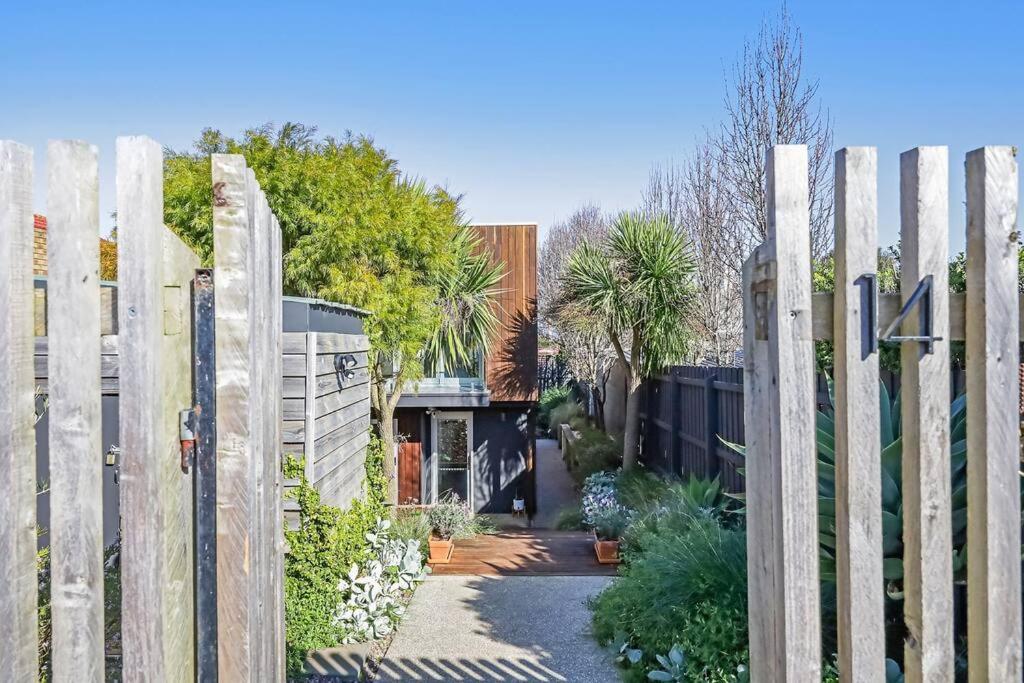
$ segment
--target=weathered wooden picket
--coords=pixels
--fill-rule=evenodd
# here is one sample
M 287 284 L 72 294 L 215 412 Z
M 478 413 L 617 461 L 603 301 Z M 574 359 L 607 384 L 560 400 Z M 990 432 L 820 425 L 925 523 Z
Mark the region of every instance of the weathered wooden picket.
M 745 416 L 751 671 L 753 681 L 819 681 L 821 672 L 817 475 L 813 339 L 832 338 L 835 344 L 835 461 L 839 666 L 844 681 L 884 681 L 885 645 L 877 340 L 881 337 L 902 342 L 902 449 L 905 645 L 907 681 L 952 681 L 954 677 L 953 585 L 951 529 L 949 340 L 967 341 L 968 661 L 971 681 L 1020 681 L 1022 676 L 1019 385 L 1020 304 L 1018 292 L 1017 165 L 1012 147 L 985 147 L 967 154 L 967 296 L 951 308 L 947 282 L 948 240 L 948 163 L 946 147 L 919 147 L 901 156 L 901 295 L 877 296 L 877 161 L 875 148 L 845 148 L 836 154 L 835 204 L 836 264 L 834 298 L 812 300 L 808 227 L 807 151 L 803 145 L 775 146 L 767 155 L 768 236 L 744 265 Z
M 282 247 L 280 226 L 254 176 L 241 155 L 212 154 L 216 350 L 218 663 L 221 678 L 232 681 L 282 680 L 284 672 L 284 631 L 282 473 L 280 465 L 281 424 L 282 328 L 281 317 Z
M 116 348 L 120 383 L 121 671 L 124 680 L 196 680 L 197 674 L 192 462 L 183 456 L 180 411 L 192 408 L 193 338 L 190 290 L 199 260 L 163 223 L 162 147 L 145 137 L 117 139 L 117 193 L 119 269 L 117 336 L 101 336 L 101 298 L 98 271 L 99 202 L 97 148 L 78 141 L 53 141 L 48 148 L 49 276 L 47 286 L 47 391 L 49 395 L 51 601 L 52 631 L 50 672 L 54 681 L 103 681 L 105 665 L 101 423 L 101 354 Z M 281 482 L 281 233 L 252 173 L 239 155 L 213 155 L 216 306 L 217 456 L 217 623 L 219 676 L 230 681 L 284 680 Z M 38 656 L 33 348 L 32 205 L 33 150 L 17 143 L 0 141 L 0 334 L 0 470 L 7 489 L 0 499 L 0 670 L 6 680 L 37 680 L 40 663 Z

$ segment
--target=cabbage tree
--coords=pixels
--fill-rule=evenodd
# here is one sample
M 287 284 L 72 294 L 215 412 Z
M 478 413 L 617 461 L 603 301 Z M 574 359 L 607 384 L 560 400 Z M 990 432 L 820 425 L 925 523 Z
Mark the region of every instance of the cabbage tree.
M 644 379 L 661 371 L 665 366 L 681 360 L 687 348 L 686 317 L 690 302 L 694 262 L 684 238 L 663 215 L 646 215 L 640 212 L 623 212 L 616 217 L 607 237 L 600 243 L 583 243 L 571 256 L 561 282 L 563 300 L 577 305 L 600 321 L 626 374 L 628 392 L 623 449 L 623 468 L 628 470 L 636 464 L 639 445 L 640 388 Z

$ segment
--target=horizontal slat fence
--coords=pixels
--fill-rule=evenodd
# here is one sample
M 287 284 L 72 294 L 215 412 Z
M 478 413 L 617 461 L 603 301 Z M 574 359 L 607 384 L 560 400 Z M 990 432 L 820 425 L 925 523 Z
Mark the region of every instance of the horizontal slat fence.
M 283 453 L 304 460 L 306 479 L 320 491 L 323 502 L 344 509 L 362 494 L 366 448 L 369 440 L 370 411 L 369 400 L 369 377 L 367 367 L 368 338 L 364 335 L 308 331 L 285 333 L 283 363 Z M 286 500 L 286 521 L 295 522 L 294 506 Z M 351 367 L 339 369 L 336 364 L 351 360 Z

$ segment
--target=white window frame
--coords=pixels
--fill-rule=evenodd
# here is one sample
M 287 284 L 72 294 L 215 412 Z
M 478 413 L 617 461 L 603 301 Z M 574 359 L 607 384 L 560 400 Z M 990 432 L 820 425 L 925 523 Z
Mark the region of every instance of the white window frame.
M 475 414 L 471 411 L 447 411 L 435 410 L 431 416 L 431 454 L 432 504 L 437 504 L 439 492 L 438 485 L 439 456 L 438 445 L 439 419 L 464 419 L 467 423 L 467 502 L 471 510 L 475 510 L 474 495 L 474 459 L 475 453 L 473 423 Z

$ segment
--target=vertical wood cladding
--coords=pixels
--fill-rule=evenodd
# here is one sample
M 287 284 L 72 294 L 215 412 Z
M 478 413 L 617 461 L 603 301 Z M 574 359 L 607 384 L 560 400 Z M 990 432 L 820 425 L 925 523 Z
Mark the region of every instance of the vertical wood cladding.
M 530 402 L 538 400 L 537 370 L 537 224 L 506 224 L 502 225 L 478 225 L 472 226 L 481 239 L 481 248 L 487 251 L 493 260 L 505 263 L 506 274 L 499 286 L 499 329 L 485 363 L 487 385 L 491 392 L 491 402 Z
M 421 495 L 421 478 L 423 462 L 423 437 L 421 427 L 422 412 L 418 411 L 405 411 L 399 410 L 394 414 L 398 424 L 398 433 L 406 438 L 398 443 L 399 459 L 398 467 L 399 487 L 399 504 L 422 504 Z

